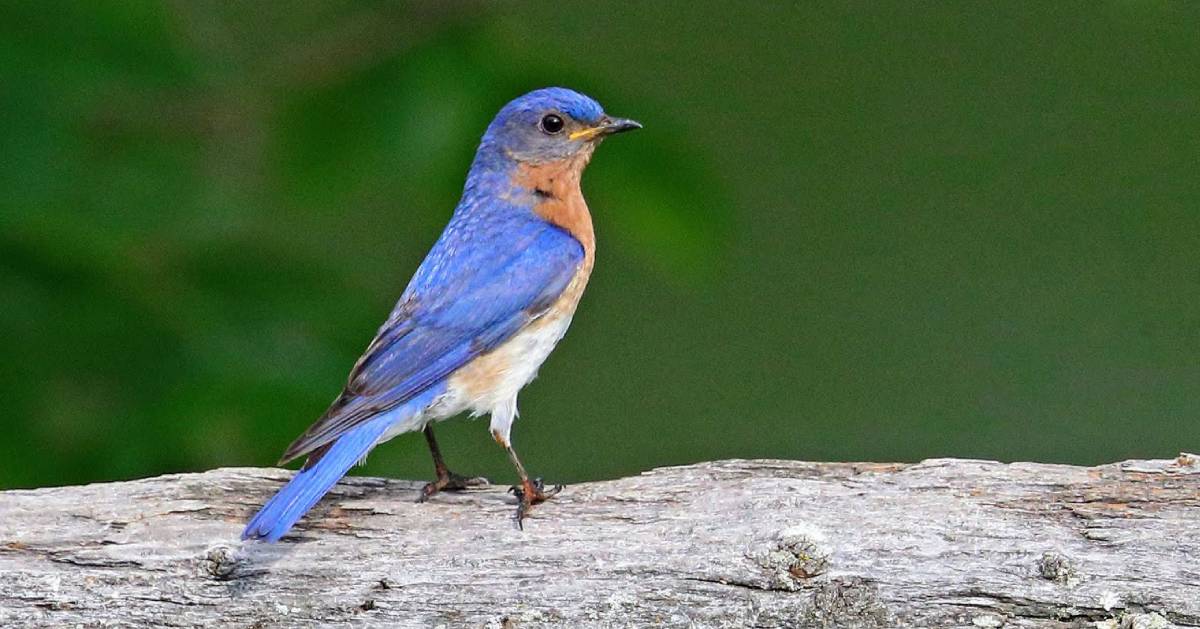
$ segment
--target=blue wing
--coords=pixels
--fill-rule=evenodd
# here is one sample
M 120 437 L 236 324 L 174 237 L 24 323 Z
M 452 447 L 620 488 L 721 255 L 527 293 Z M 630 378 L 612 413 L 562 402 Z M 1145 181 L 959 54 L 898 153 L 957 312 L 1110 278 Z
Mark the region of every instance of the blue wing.
M 490 223 L 485 231 L 470 221 L 453 221 L 419 269 L 405 293 L 351 373 L 346 388 L 325 414 L 287 449 L 281 462 L 321 449 L 364 422 L 407 401 L 439 382 L 475 357 L 496 347 L 549 307 L 574 277 L 585 255 L 581 244 L 567 232 L 532 215 L 500 224 Z M 323 449 L 312 456 L 320 459 Z

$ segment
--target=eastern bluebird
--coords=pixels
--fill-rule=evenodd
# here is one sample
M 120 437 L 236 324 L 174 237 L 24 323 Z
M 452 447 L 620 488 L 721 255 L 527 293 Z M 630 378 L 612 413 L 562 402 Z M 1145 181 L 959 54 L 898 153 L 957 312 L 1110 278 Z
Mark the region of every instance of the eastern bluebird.
M 431 424 L 469 410 L 474 417 L 489 412 L 491 435 L 507 452 L 520 478 L 516 519 L 519 526 L 531 507 L 555 495 L 562 487 L 545 490 L 538 479 L 531 481 L 513 448 L 510 435 L 519 390 L 535 377 L 538 369 L 567 330 L 593 268 L 595 240 L 591 218 L 580 188 L 580 176 L 598 143 L 608 135 L 642 127 L 635 121 L 607 116 L 595 100 L 562 87 L 533 91 L 506 104 L 487 128 L 468 173 L 464 193 L 443 233 L 425 258 L 389 316 L 351 372 L 346 387 L 324 414 L 285 450 L 280 464 L 307 454 L 301 470 L 249 521 L 241 537 L 277 541 L 357 462 L 376 445 L 402 433 L 423 430 L 434 461 L 437 478 L 422 489 L 420 502 L 441 491 L 462 489 L 483 479 L 469 479 L 450 472 L 441 458 Z

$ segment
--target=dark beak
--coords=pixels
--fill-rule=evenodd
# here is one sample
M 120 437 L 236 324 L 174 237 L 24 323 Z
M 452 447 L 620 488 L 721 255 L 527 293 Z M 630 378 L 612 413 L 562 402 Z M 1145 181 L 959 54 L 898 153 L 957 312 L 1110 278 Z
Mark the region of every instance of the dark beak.
M 630 119 L 620 118 L 606 119 L 601 126 L 601 135 L 610 135 L 632 130 L 641 129 L 642 125 L 638 122 Z
M 635 121 L 629 119 L 604 117 L 597 126 L 585 128 L 574 132 L 567 137 L 572 140 L 593 141 L 617 133 L 642 128 L 641 124 Z

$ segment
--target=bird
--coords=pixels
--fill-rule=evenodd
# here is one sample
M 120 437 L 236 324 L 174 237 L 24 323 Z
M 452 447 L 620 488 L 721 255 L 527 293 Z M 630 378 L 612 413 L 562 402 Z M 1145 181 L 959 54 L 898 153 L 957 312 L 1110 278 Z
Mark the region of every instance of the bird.
M 540 479 L 530 479 L 513 446 L 510 430 L 517 415 L 517 397 L 567 331 L 595 264 L 595 236 L 590 213 L 581 191 L 581 175 L 597 147 L 607 136 L 643 127 L 635 120 L 609 116 L 595 99 L 564 87 L 547 87 L 526 93 L 503 106 L 484 132 L 468 172 L 463 193 L 444 230 L 418 268 L 389 315 L 351 371 L 344 388 L 325 413 L 286 449 L 278 465 L 306 456 L 302 467 L 246 524 L 241 539 L 277 542 L 357 463 L 377 445 L 401 434 L 422 431 L 432 455 L 436 477 L 419 492 L 418 503 L 440 492 L 462 490 L 488 481 L 455 474 L 445 465 L 433 432 L 433 423 L 465 413 L 475 417 L 490 414 L 490 435 L 507 453 L 520 481 L 511 490 L 518 500 L 514 521 L 521 528 L 532 507 L 556 495 L 563 487 L 546 488 Z

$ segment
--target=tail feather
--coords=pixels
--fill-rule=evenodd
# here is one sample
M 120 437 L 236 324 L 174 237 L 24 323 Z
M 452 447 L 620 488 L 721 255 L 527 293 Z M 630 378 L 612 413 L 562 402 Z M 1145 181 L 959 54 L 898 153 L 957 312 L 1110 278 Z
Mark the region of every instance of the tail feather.
M 314 464 L 305 466 L 273 497 L 260 510 L 249 522 L 241 535 L 242 539 L 260 539 L 269 542 L 277 541 L 357 462 L 364 458 L 372 447 L 395 421 L 395 416 L 387 414 L 363 424 L 341 436 Z

